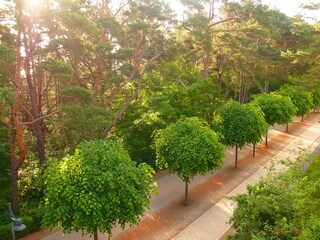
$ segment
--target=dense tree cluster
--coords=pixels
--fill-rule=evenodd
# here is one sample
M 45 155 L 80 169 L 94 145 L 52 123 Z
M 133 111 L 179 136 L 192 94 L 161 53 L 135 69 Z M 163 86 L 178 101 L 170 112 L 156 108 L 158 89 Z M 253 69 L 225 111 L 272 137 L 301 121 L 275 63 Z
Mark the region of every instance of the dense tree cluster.
M 300 16 L 290 17 L 255 0 L 237 2 L 229 1 L 206 0 L 180 1 L 184 8 L 183 17 L 177 15 L 165 0 L 88 0 L 82 1 L 44 0 L 38 5 L 30 4 L 29 0 L 9 0 L 3 3 L 0 13 L 0 113 L 0 166 L 5 166 L 11 173 L 12 204 L 14 212 L 19 212 L 19 198 L 24 209 L 20 214 L 31 215 L 34 219 L 43 218 L 38 206 L 44 195 L 43 181 L 46 170 L 46 161 L 56 158 L 57 167 L 65 162 L 68 154 L 72 154 L 82 141 L 94 141 L 112 136 L 119 139 L 132 160 L 138 163 L 147 163 L 156 168 L 156 160 L 166 155 L 151 146 L 162 138 L 154 132 L 168 130 L 173 134 L 177 134 L 174 124 L 181 119 L 192 119 L 214 129 L 217 133 L 211 133 L 218 149 L 220 149 L 220 141 L 229 146 L 243 147 L 248 144 L 257 144 L 266 133 L 267 125 L 288 124 L 294 115 L 303 116 L 313 108 L 319 108 L 320 98 L 319 69 L 320 23 L 309 23 Z M 203 173 L 202 169 L 190 171 L 191 175 L 181 177 L 186 183 L 195 175 Z M 221 166 L 220 160 L 214 164 L 208 164 L 205 171 Z M 282 112 L 276 119 L 272 111 Z M 316 5 L 308 4 L 304 7 L 315 9 Z M 248 102 L 255 96 L 253 104 Z M 171 161 L 166 156 L 163 161 Z M 5 199 L 9 198 L 5 189 Z
M 318 157 L 305 174 L 302 170 L 300 163 L 294 165 L 284 172 L 276 173 L 270 173 L 267 177 L 248 187 L 248 193 L 239 195 L 232 199 L 237 202 L 237 207 L 230 221 L 231 225 L 238 231 L 227 239 L 314 239 L 318 239 L 320 235 L 320 215 L 318 210 L 320 206 L 319 198 L 320 188 L 319 176 L 320 158 Z

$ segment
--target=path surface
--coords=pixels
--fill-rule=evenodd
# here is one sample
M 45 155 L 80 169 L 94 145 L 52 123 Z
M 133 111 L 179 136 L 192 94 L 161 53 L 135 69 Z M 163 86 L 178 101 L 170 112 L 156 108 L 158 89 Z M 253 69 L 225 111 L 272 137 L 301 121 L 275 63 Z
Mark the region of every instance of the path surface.
M 245 191 L 245 184 L 255 181 L 267 172 L 263 169 L 269 160 L 289 157 L 294 158 L 294 154 L 289 154 L 291 149 L 295 149 L 299 146 L 304 147 L 309 147 L 313 144 L 320 134 L 319 114 L 312 114 L 302 122 L 297 119 L 294 123 L 290 125 L 288 134 L 283 132 L 285 128 L 284 126 L 277 126 L 269 131 L 268 148 L 261 144 L 258 146 L 255 158 L 252 157 L 252 151 L 251 147 L 246 148 L 240 152 L 239 157 L 238 168 L 234 168 L 234 149 L 227 150 L 225 163 L 223 169 L 194 179 L 191 184 L 189 194 L 191 201 L 187 206 L 182 203 L 184 192 L 184 185 L 180 179 L 176 176 L 169 176 L 165 175 L 157 179 L 159 193 L 156 197 L 152 198 L 152 208 L 143 218 L 140 224 L 136 227 L 122 231 L 117 228 L 113 231 L 114 240 L 122 240 L 126 239 L 139 240 L 164 240 L 169 239 L 190 240 L 195 239 L 199 240 L 204 239 L 222 239 L 230 227 L 226 223 L 233 210 L 233 206 L 231 202 L 224 197 Z M 67 234 L 63 236 L 61 230 L 58 230 L 53 233 L 46 231 L 39 232 L 20 239 L 25 240 L 50 240 L 93 239 L 88 236 L 82 237 L 80 233 Z M 100 234 L 100 239 L 106 239 L 106 235 Z

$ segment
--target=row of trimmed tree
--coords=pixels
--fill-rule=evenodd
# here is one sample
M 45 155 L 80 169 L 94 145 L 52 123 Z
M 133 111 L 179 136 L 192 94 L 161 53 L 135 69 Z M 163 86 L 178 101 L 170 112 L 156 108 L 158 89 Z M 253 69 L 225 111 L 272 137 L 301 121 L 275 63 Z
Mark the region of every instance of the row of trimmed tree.
M 139 219 L 150 206 L 150 196 L 156 194 L 156 183 L 153 178 L 154 170 L 145 163 L 138 165 L 131 160 L 127 152 L 119 141 L 109 138 L 105 140 L 98 140 L 81 143 L 73 155 L 68 156 L 58 162 L 50 161 L 45 172 L 45 213 L 43 221 L 44 225 L 53 228 L 59 224 L 64 232 L 79 231 L 94 235 L 94 239 L 98 239 L 98 231 L 107 233 L 111 238 L 113 225 L 119 224 L 123 229 L 127 223 L 131 225 L 139 223 Z M 244 104 L 231 100 L 221 107 L 211 126 L 204 120 L 197 117 L 182 117 L 177 121 L 160 130 L 156 130 L 153 135 L 158 167 L 167 169 L 169 173 L 176 174 L 185 184 L 185 202 L 188 203 L 188 185 L 195 175 L 203 175 L 210 171 L 222 168 L 225 149 L 225 145 L 236 148 L 235 168 L 237 167 L 238 157 L 238 150 L 249 144 L 257 145 L 267 133 L 268 127 L 277 124 L 287 124 L 291 122 L 293 115 L 308 112 L 319 100 L 320 95 L 314 94 L 313 102 L 310 93 L 302 91 L 295 91 L 300 100 L 304 102 L 305 112 L 292 102 L 293 96 L 289 97 L 274 93 L 258 95 L 249 103 Z M 293 93 L 296 88 L 292 86 L 285 86 L 278 93 Z
M 231 100 L 221 107 L 218 114 L 214 120 L 211 127 L 203 120 L 196 117 L 187 118 L 183 117 L 175 123 L 170 124 L 167 128 L 159 130 L 154 134 L 155 146 L 157 157 L 157 165 L 161 168 L 167 168 L 170 173 L 177 174 L 185 184 L 185 201 L 188 201 L 188 185 L 194 176 L 199 175 L 203 175 L 208 172 L 219 168 L 223 165 L 222 160 L 224 156 L 224 145 L 231 147 L 235 147 L 236 151 L 235 156 L 235 168 L 238 164 L 238 150 L 249 144 L 254 145 L 253 156 L 255 156 L 255 147 L 261 140 L 263 136 L 266 136 L 266 147 L 267 141 L 268 128 L 276 124 L 284 124 L 288 125 L 292 120 L 293 116 L 302 116 L 309 112 L 311 108 L 319 106 L 319 96 L 317 90 L 312 94 L 306 91 L 299 90 L 297 87 L 285 85 L 276 93 L 256 95 L 251 102 L 243 105 L 238 102 Z

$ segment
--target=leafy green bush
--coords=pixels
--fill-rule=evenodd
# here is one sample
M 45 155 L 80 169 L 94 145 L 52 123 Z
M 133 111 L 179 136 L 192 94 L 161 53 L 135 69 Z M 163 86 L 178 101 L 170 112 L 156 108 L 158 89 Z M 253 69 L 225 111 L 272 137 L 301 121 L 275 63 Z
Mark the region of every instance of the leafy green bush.
M 236 233 L 227 239 L 238 239 L 242 240 L 253 239 L 308 239 L 313 240 L 320 239 L 320 178 L 320 157 L 319 155 L 306 173 L 302 171 L 300 164 L 296 164 L 284 172 L 271 174 L 252 185 L 248 186 L 248 193 L 238 195 L 232 198 L 238 203 L 233 215 L 230 220 L 232 227 L 236 229 Z

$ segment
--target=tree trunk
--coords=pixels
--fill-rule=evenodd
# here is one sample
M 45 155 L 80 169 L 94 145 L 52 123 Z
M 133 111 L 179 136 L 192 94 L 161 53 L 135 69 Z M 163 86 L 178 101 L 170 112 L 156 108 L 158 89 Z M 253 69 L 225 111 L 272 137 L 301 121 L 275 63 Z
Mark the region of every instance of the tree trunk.
M 288 125 L 290 124 L 287 124 L 286 127 L 286 133 L 288 133 Z
M 243 105 L 247 100 L 247 98 L 249 91 L 249 87 L 250 89 L 249 85 L 251 80 L 252 79 L 248 76 L 245 81 L 243 92 L 242 101 L 241 101 Z
M 253 157 L 255 157 L 256 148 L 256 144 L 253 144 Z
M 237 167 L 238 163 L 238 147 L 236 144 L 235 157 L 235 167 Z
M 97 227 L 94 231 L 94 240 L 98 240 L 98 234 Z
M 229 69 L 227 68 L 226 76 L 226 80 L 225 93 L 225 100 L 229 99 L 228 98 L 229 90 Z
M 303 123 L 304 119 L 304 115 L 303 114 L 301 120 Z
M 42 121 L 39 121 L 39 123 L 36 123 L 34 127 L 34 129 L 37 141 L 37 148 L 39 155 L 40 165 L 44 164 L 45 162 L 46 157 L 45 152 L 45 145 L 44 134 L 41 125 L 40 125 Z
M 184 201 L 187 202 L 188 200 L 188 181 L 185 181 L 185 197 Z
M 239 78 L 240 82 L 239 91 L 239 97 L 238 102 L 241 103 L 242 95 L 242 90 L 243 86 L 242 88 L 243 82 L 242 84 L 243 78 L 242 79 L 242 74 L 240 71 Z
M 265 141 L 265 145 L 267 148 L 268 144 L 268 128 L 266 131 Z
M 264 90 L 266 94 L 269 92 L 269 78 L 268 80 L 269 76 L 268 71 L 268 67 L 266 67 L 266 73 L 265 86 Z
M 14 213 L 14 214 L 18 215 L 19 211 L 19 203 L 18 188 L 17 184 L 18 180 L 18 171 L 16 166 L 17 164 L 15 157 L 14 142 L 12 134 L 11 122 L 11 118 L 8 122 L 8 135 L 10 150 L 11 162 L 10 160 L 11 179 L 11 200 L 12 210 Z
M 32 77 L 31 68 L 31 64 L 33 61 L 33 57 L 31 51 L 31 49 L 36 48 L 33 46 L 31 47 L 29 42 L 27 38 L 27 30 L 25 29 L 25 25 L 22 25 L 22 31 L 24 38 L 23 38 L 25 53 L 26 54 L 24 64 L 24 68 L 26 76 L 26 78 L 28 86 L 28 92 L 30 100 L 31 106 L 30 104 L 33 120 L 38 119 L 40 116 L 40 111 L 41 105 L 40 101 L 41 100 L 37 101 L 37 95 L 40 99 L 40 92 L 37 93 L 34 78 L 34 74 Z M 43 129 L 41 125 L 43 121 L 37 121 L 32 125 L 36 136 L 37 142 L 37 148 L 39 156 L 40 164 L 43 164 L 45 161 L 45 146 L 44 141 L 45 143 Z M 36 83 L 39 84 L 41 83 Z

